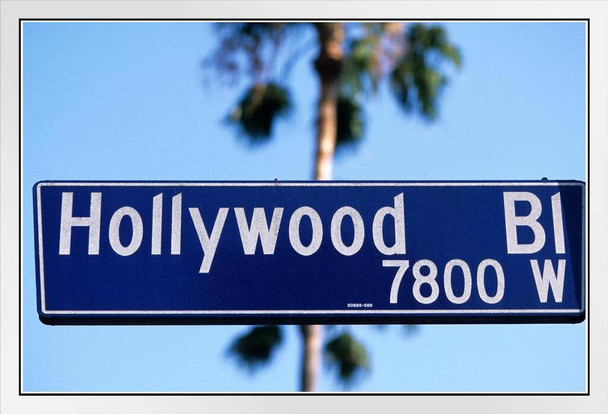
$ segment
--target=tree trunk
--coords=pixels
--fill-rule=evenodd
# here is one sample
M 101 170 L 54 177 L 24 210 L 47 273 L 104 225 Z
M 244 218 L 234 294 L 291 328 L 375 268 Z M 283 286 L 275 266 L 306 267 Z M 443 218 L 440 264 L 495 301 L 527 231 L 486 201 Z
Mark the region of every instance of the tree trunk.
M 315 27 L 317 31 L 319 46 L 319 54 L 314 63 L 315 69 L 319 77 L 320 87 L 320 96 L 318 106 L 318 115 L 316 127 L 317 149 L 315 159 L 314 180 L 330 180 L 332 176 L 333 161 L 336 143 L 337 129 L 337 112 L 338 82 L 343 62 L 343 52 L 342 45 L 344 37 L 344 28 L 342 23 L 316 23 Z M 314 391 L 316 387 L 316 382 L 321 363 L 322 326 L 318 325 L 302 325 L 301 330 L 303 342 L 301 387 L 301 391 Z
M 320 88 L 320 97 L 318 105 L 317 132 L 317 148 L 315 162 L 315 180 L 328 180 L 332 179 L 333 158 L 336 144 L 337 128 L 337 114 L 338 82 L 343 63 L 343 51 L 342 46 L 344 35 L 344 26 L 339 23 L 320 23 L 315 25 L 317 31 L 319 43 L 319 54 L 314 63 L 316 71 L 319 76 Z
M 300 326 L 303 342 L 302 364 L 301 371 L 301 383 L 300 390 L 306 392 L 315 391 L 317 376 L 320 367 L 321 349 L 321 330 L 322 326 L 318 325 L 304 325 Z

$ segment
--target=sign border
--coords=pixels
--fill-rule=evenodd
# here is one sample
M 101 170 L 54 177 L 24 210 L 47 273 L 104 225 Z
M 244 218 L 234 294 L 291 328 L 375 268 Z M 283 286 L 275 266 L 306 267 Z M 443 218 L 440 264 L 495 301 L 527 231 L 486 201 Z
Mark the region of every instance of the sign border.
M 494 323 L 579 323 L 585 320 L 586 311 L 585 296 L 586 277 L 585 234 L 585 182 L 577 180 L 505 180 L 501 181 L 215 181 L 39 181 L 33 187 L 36 267 L 37 305 L 40 321 L 49 325 L 162 325 L 270 323 L 283 324 L 313 323 L 318 324 L 363 324 L 376 323 L 401 324 L 419 324 L 464 323 L 471 324 Z M 275 187 L 480 187 L 488 186 L 494 187 L 515 186 L 577 186 L 582 187 L 582 253 L 581 309 L 447 309 L 409 310 L 405 309 L 383 310 L 359 309 L 325 310 L 152 310 L 47 310 L 44 277 L 44 260 L 42 224 L 41 188 L 57 186 L 85 187 L 89 186 L 104 187 Z

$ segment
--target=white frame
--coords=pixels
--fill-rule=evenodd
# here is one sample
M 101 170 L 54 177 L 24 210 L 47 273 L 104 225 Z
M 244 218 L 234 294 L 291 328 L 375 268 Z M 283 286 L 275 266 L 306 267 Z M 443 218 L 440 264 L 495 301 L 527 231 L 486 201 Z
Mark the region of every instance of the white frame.
M 608 111 L 607 75 L 608 1 L 496 1 L 474 2 L 442 1 L 314 2 L 300 1 L 278 2 L 242 1 L 160 1 L 156 2 L 130 1 L 119 2 L 103 1 L 59 2 L 0 1 L 0 51 L 1 55 L 0 82 L 0 221 L 0 413 L 40 412 L 53 413 L 134 412 L 141 413 L 247 412 L 252 413 L 346 412 L 352 413 L 413 411 L 417 412 L 492 413 L 521 412 L 552 413 L 608 413 L 608 297 L 608 265 L 607 261 L 608 209 L 608 130 L 606 118 Z M 588 19 L 591 63 L 588 82 L 592 86 L 589 98 L 589 133 L 592 150 L 588 154 L 589 175 L 587 179 L 590 230 L 588 271 L 593 289 L 589 290 L 590 358 L 589 372 L 590 382 L 589 393 L 582 395 L 406 395 L 377 396 L 285 395 L 264 396 L 254 395 L 124 395 L 24 395 L 20 393 L 19 376 L 20 351 L 19 286 L 20 182 L 19 115 L 19 33 L 20 19 L 163 18 L 239 19 L 260 18 L 304 18 L 329 19 L 351 18 L 472 19 L 564 19 L 573 18 Z

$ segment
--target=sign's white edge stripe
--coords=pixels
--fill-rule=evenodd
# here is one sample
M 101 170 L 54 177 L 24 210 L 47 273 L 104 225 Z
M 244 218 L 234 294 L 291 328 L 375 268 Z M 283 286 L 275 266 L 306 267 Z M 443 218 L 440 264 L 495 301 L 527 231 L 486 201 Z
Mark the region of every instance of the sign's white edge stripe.
M 41 186 L 38 186 L 37 191 L 37 213 L 38 227 L 37 225 L 38 233 L 38 246 L 39 260 L 40 282 L 41 304 L 42 312 L 46 312 L 45 292 L 44 273 L 43 246 L 42 216 L 41 195 Z
M 347 186 L 351 187 L 366 186 L 421 186 L 426 187 L 439 186 L 512 186 L 517 185 L 548 186 L 571 185 L 583 185 L 583 182 L 568 182 L 564 183 L 554 182 L 440 182 L 433 183 L 427 182 L 414 183 L 410 182 L 361 182 L 357 183 L 351 182 L 311 182 L 307 183 L 271 182 L 262 183 L 232 182 L 224 183 L 220 182 L 208 183 L 185 182 L 61 182 L 41 182 L 37 183 L 38 207 L 39 253 L 41 308 L 43 314 L 190 314 L 280 314 L 304 314 L 337 313 L 349 314 L 364 313 L 387 313 L 410 314 L 439 313 L 533 313 L 558 313 L 579 312 L 583 310 L 461 310 L 403 311 L 399 310 L 371 311 L 362 310 L 356 311 L 256 311 L 193 311 L 189 312 L 173 311 L 47 311 L 45 300 L 42 237 L 41 196 L 40 192 L 42 186 L 161 186 L 210 187 L 223 186 L 248 187 L 263 187 L 282 186 L 286 187 L 309 186 Z
M 239 310 L 225 311 L 221 310 L 215 311 L 151 311 L 131 310 L 109 311 L 72 311 L 68 310 L 48 311 L 44 314 L 55 315 L 88 314 L 95 315 L 114 314 L 118 315 L 125 314 L 144 314 L 171 315 L 175 314 L 182 315 L 251 315 L 282 314 L 356 314 L 364 313 L 365 314 L 498 314 L 503 313 L 507 314 L 524 313 L 578 313 L 582 311 L 578 309 L 491 309 L 487 310 L 479 309 L 447 310 L 432 309 L 427 310 Z
M 39 182 L 37 186 L 107 186 L 111 187 L 132 186 L 156 186 L 160 187 L 169 186 L 194 187 L 215 187 L 219 186 L 234 187 L 273 187 L 277 186 L 288 187 L 317 187 L 321 186 L 336 187 L 416 187 L 475 186 L 575 186 L 583 186 L 584 182 L 469 182 L 357 182 L 282 182 L 278 181 L 276 182 L 169 182 L 63 182 Z
M 582 198 L 582 221 L 581 225 L 582 235 L 582 254 L 581 267 L 583 287 L 582 287 L 580 296 L 581 309 L 586 309 L 586 304 L 588 296 L 587 287 L 589 282 L 588 281 L 587 254 L 588 247 L 586 241 L 587 243 L 587 229 L 586 227 L 588 218 L 586 217 L 587 215 L 586 204 L 588 188 L 586 188 L 584 196 Z

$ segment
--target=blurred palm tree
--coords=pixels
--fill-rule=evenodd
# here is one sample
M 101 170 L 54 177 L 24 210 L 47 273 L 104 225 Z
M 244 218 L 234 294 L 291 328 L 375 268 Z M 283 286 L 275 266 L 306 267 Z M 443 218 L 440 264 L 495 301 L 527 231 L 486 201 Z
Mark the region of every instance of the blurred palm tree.
M 317 51 L 313 64 L 318 81 L 319 97 L 317 111 L 314 180 L 331 180 L 335 151 L 359 143 L 364 133 L 363 100 L 376 94 L 382 81 L 387 81 L 393 95 L 405 114 L 415 114 L 430 122 L 437 117 L 438 98 L 448 79 L 444 70 L 445 63 L 460 67 L 461 56 L 458 48 L 451 44 L 443 27 L 419 24 L 389 23 L 352 23 L 330 22 L 304 23 L 277 23 L 222 23 L 217 25 L 219 42 L 216 50 L 205 62 L 234 81 L 246 79 L 250 84 L 226 120 L 233 126 L 251 143 L 263 143 L 271 138 L 274 125 L 288 114 L 292 107 L 292 98 L 285 80 L 291 68 L 301 54 L 311 47 Z M 318 325 L 301 325 L 300 329 L 303 343 L 301 374 L 301 391 L 314 391 L 323 353 L 328 367 L 336 372 L 341 384 L 348 386 L 369 368 L 368 354 L 365 349 L 354 337 L 348 328 L 328 327 L 329 337 L 322 348 L 322 327 Z M 230 348 L 230 354 L 246 368 L 253 370 L 269 362 L 282 339 L 282 326 L 257 326 L 238 337 Z M 285 43 L 307 38 L 305 31 L 313 29 L 315 35 L 312 41 L 284 57 Z

